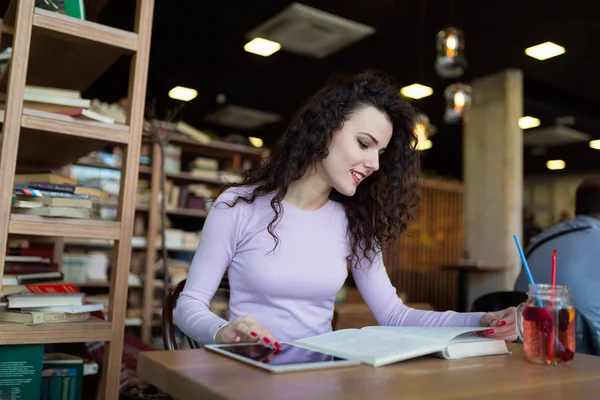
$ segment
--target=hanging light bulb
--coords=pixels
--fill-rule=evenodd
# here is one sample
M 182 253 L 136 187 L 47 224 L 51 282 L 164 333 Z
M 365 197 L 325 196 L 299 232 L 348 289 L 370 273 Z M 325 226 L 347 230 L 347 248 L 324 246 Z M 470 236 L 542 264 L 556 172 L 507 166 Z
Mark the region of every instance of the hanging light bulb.
M 461 83 L 456 83 L 447 87 L 444 92 L 444 96 L 446 100 L 446 108 L 444 116 L 444 121 L 447 123 L 459 123 L 464 115 L 466 109 L 468 109 L 471 103 L 472 91 L 472 87 L 469 85 Z
M 432 147 L 432 143 L 430 137 L 435 134 L 436 130 L 434 126 L 430 124 L 429 118 L 424 113 L 419 113 L 416 115 L 414 132 L 415 138 L 413 143 L 418 151 L 426 150 Z
M 458 29 L 453 27 L 449 27 L 438 32 L 436 39 L 436 45 L 437 55 L 435 63 L 435 69 L 440 76 L 446 78 L 456 78 L 462 76 L 467 65 L 466 59 L 464 54 L 465 44 L 464 33 Z

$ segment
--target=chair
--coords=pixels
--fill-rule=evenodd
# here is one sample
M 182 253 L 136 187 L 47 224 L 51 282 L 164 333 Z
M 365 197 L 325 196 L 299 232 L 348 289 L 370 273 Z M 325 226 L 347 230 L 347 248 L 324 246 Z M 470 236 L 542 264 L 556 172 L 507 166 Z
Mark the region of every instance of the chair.
M 583 314 L 576 310 L 576 353 L 582 353 L 596 356 L 600 356 L 600 338 L 590 322 Z
M 177 350 L 178 348 L 174 330 L 173 311 L 176 305 L 177 299 L 185 287 L 186 279 L 184 279 L 177 284 L 163 300 L 162 319 L 162 331 L 163 343 L 165 350 Z M 225 274 L 219 286 L 219 289 L 229 290 L 229 283 L 227 274 Z M 200 347 L 196 342 L 186 335 L 184 335 L 191 348 L 196 349 Z
M 527 300 L 528 296 L 525 292 L 515 291 L 499 291 L 486 294 L 481 296 L 474 301 L 471 307 L 471 312 L 486 312 L 499 311 L 511 307 L 516 307 Z

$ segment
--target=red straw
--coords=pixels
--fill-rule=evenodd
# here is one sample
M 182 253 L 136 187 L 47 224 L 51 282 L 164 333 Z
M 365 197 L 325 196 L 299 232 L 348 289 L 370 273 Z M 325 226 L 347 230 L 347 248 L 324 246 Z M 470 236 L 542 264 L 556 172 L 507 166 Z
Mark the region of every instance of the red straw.
M 551 283 L 553 291 L 556 284 L 556 261 L 557 249 L 554 249 L 552 255 L 552 268 Z M 554 301 L 554 295 L 552 298 L 552 301 Z
M 552 316 L 554 313 L 554 296 L 556 281 L 556 259 L 557 249 L 554 249 L 552 255 L 552 260 L 551 283 L 551 288 L 552 292 L 551 297 L 551 305 L 552 311 L 551 309 Z M 552 322 L 552 326 L 549 332 L 548 341 L 548 360 L 552 362 L 554 350 L 554 324 L 553 317 Z

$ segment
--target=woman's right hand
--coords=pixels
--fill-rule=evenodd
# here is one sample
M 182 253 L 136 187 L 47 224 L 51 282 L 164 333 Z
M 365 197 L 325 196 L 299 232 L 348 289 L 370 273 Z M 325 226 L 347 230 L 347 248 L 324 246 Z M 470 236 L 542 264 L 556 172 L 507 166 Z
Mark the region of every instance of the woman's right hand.
M 218 344 L 241 343 L 256 342 L 261 342 L 267 345 L 271 345 L 278 349 L 282 348 L 270 330 L 264 327 L 263 325 L 250 315 L 247 315 L 242 317 L 237 317 L 226 325 L 219 329 L 215 337 L 215 343 Z

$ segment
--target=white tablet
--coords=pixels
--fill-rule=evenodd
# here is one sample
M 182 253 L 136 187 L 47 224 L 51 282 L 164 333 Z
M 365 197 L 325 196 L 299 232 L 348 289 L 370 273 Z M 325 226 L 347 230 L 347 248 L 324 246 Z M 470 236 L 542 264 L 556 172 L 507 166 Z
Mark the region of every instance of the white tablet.
M 215 344 L 203 346 L 205 349 L 230 357 L 260 368 L 276 373 L 315 369 L 360 365 L 360 362 L 337 357 L 308 349 L 287 343 L 281 342 L 281 349 L 277 350 L 258 343 L 224 344 Z

